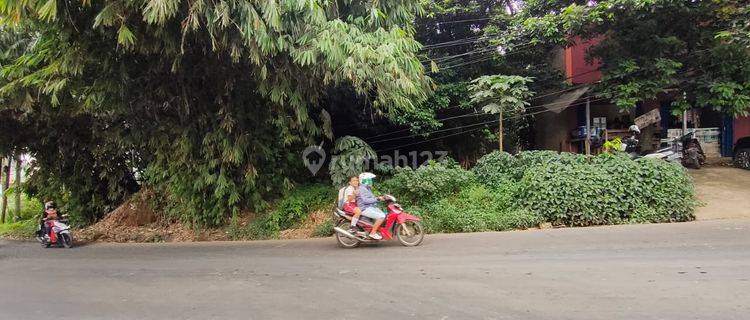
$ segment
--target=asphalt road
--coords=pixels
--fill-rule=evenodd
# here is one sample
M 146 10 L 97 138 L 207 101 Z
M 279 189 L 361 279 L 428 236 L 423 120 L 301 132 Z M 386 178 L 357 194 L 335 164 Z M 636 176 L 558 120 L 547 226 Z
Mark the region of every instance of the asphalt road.
M 643 225 L 429 236 L 421 247 L 405 248 L 395 242 L 349 250 L 337 248 L 333 239 L 220 243 L 144 244 L 94 244 L 71 249 L 43 249 L 34 243 L 0 242 L 0 319 L 647 319 L 750 319 L 750 220 L 718 220 L 676 224 Z

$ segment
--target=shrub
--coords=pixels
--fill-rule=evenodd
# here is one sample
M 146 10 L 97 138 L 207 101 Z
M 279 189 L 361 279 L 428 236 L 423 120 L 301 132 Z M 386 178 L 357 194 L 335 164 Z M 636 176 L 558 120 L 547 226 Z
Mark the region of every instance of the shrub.
M 475 177 L 473 173 L 462 168 L 453 159 L 439 162 L 432 161 L 427 164 L 414 170 L 410 168 L 397 168 L 393 177 L 376 186 L 378 190 L 387 193 L 391 193 L 408 202 L 413 203 L 418 203 L 431 201 L 437 198 L 441 198 L 459 191 L 475 182 Z
M 419 211 L 429 232 L 463 232 L 498 231 L 536 226 L 540 221 L 539 217 L 530 211 L 513 206 L 513 202 L 516 184 L 507 184 L 500 189 L 492 190 L 480 185 L 474 185 L 464 190 L 452 197 L 442 199 L 434 203 L 428 203 Z
M 544 216 L 546 220 L 558 224 L 577 226 L 624 223 L 629 222 L 657 222 L 686 221 L 694 219 L 693 213 L 696 203 L 691 181 L 684 169 L 680 165 L 656 159 L 641 159 L 635 161 L 620 155 L 604 154 L 594 158 L 589 162 L 581 162 L 575 158 L 569 158 L 562 161 L 541 163 L 528 167 L 521 181 L 519 192 L 519 199 L 525 208 Z
M 563 152 L 565 153 L 559 153 L 555 151 L 545 150 L 534 150 L 532 151 L 525 151 L 516 155 L 519 175 L 516 178 L 520 180 L 528 169 L 536 165 L 552 163 L 569 164 L 581 164 L 586 163 L 586 159 L 585 155 Z
M 331 206 L 335 203 L 335 191 L 329 184 L 317 184 L 302 186 L 294 189 L 277 201 L 273 210 L 259 217 L 244 227 L 237 226 L 236 222 L 233 222 L 228 229 L 231 238 L 236 239 L 251 239 L 249 240 L 276 238 L 281 230 L 287 229 L 299 222 L 311 212 Z
M 12 187 L 7 190 L 8 202 L 7 206 L 8 210 L 7 217 L 13 218 L 17 216 L 24 220 L 39 217 L 42 212 L 43 208 L 43 204 L 36 197 L 31 197 L 24 193 L 21 193 L 21 207 L 20 214 L 16 214 L 15 209 L 15 188 Z
M 36 219 L 29 219 L 10 223 L 0 224 L 0 237 L 8 237 L 18 239 L 32 238 L 36 232 L 38 225 Z
M 580 164 L 585 162 L 585 156 L 569 153 L 559 153 L 554 151 L 544 150 L 524 151 L 514 156 L 505 152 L 495 151 L 486 155 L 479 159 L 476 165 L 472 170 L 476 175 L 478 179 L 488 186 L 493 187 L 504 184 L 506 180 L 512 180 L 519 181 L 524 175 L 527 169 L 536 165 L 552 163 L 575 164 Z
M 519 174 L 517 162 L 516 158 L 506 152 L 494 151 L 479 159 L 477 163 L 472 169 L 478 180 L 490 187 L 497 187 L 503 184 L 508 180 L 518 180 L 523 173 Z
M 577 165 L 557 163 L 548 163 L 533 166 L 527 169 L 521 181 L 519 200 L 526 208 L 543 216 L 548 221 L 558 224 L 579 226 L 597 224 L 606 224 L 619 223 L 619 213 L 616 200 L 610 196 L 608 188 L 611 184 L 609 177 L 600 167 L 581 164 Z
M 313 237 L 328 237 L 333 235 L 334 233 L 334 223 L 333 219 L 330 217 L 327 219 L 322 223 L 316 226 L 312 234 Z

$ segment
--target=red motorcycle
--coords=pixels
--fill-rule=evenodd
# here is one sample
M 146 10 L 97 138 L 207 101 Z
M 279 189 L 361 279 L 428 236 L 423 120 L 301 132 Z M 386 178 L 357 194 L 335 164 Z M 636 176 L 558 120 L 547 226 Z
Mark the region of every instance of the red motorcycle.
M 42 226 L 41 223 L 36 233 L 36 237 L 43 247 L 48 248 L 52 246 L 70 248 L 73 246 L 73 237 L 70 231 L 70 226 L 66 215 L 62 215 L 61 219 L 48 219 L 46 218 L 42 220 L 46 230 L 42 230 Z
M 353 214 L 337 208 L 334 211 L 335 226 L 334 228 L 336 239 L 341 246 L 347 248 L 353 248 L 358 246 L 362 243 L 368 243 L 389 240 L 396 237 L 403 246 L 417 246 L 423 241 L 425 232 L 420 220 L 418 217 L 406 213 L 400 205 L 396 203 L 396 198 L 390 195 L 386 195 L 382 198 L 387 204 L 387 214 L 383 225 L 381 225 L 379 232 L 382 236 L 382 240 L 376 240 L 366 236 L 371 232 L 374 221 L 367 217 L 361 216 L 356 227 L 357 231 L 354 234 L 348 231 Z

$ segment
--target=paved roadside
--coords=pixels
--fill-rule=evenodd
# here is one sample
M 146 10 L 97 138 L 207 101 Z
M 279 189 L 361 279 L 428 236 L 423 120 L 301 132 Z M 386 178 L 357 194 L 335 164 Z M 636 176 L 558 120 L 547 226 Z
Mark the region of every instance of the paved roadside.
M 338 248 L 333 239 L 295 240 L 219 243 L 134 244 L 96 244 L 70 249 L 43 249 L 35 243 L 0 242 L 0 318 L 9 319 L 469 319 L 747 319 L 750 312 L 750 219 L 650 225 L 636 225 L 429 236 L 421 247 L 405 248 L 393 242 L 350 250 Z

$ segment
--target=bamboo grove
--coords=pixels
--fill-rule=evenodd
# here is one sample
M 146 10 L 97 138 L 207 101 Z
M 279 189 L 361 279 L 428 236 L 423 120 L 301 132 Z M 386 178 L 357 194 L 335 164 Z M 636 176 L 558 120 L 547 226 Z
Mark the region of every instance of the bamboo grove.
M 33 31 L 24 34 L 33 45 L 13 59 L 4 60 L 2 86 L 3 120 L 5 130 L 13 130 L 17 141 L 7 142 L 5 148 L 24 148 L 35 155 L 34 174 L 29 187 L 41 194 L 62 198 L 71 209 L 76 208 L 85 222 L 94 220 L 145 184 L 160 193 L 159 201 L 169 214 L 200 225 L 220 224 L 243 209 L 262 210 L 268 197 L 290 188 L 303 166 L 297 151 L 330 133 L 330 116 L 319 102 L 331 88 L 347 88 L 373 108 L 385 113 L 413 107 L 427 96 L 430 84 L 416 55 L 419 46 L 407 24 L 421 8 L 416 1 L 328 1 L 324 0 L 204 1 L 161 0 L 153 1 L 1 0 L 0 7 L 4 28 L 11 24 Z

